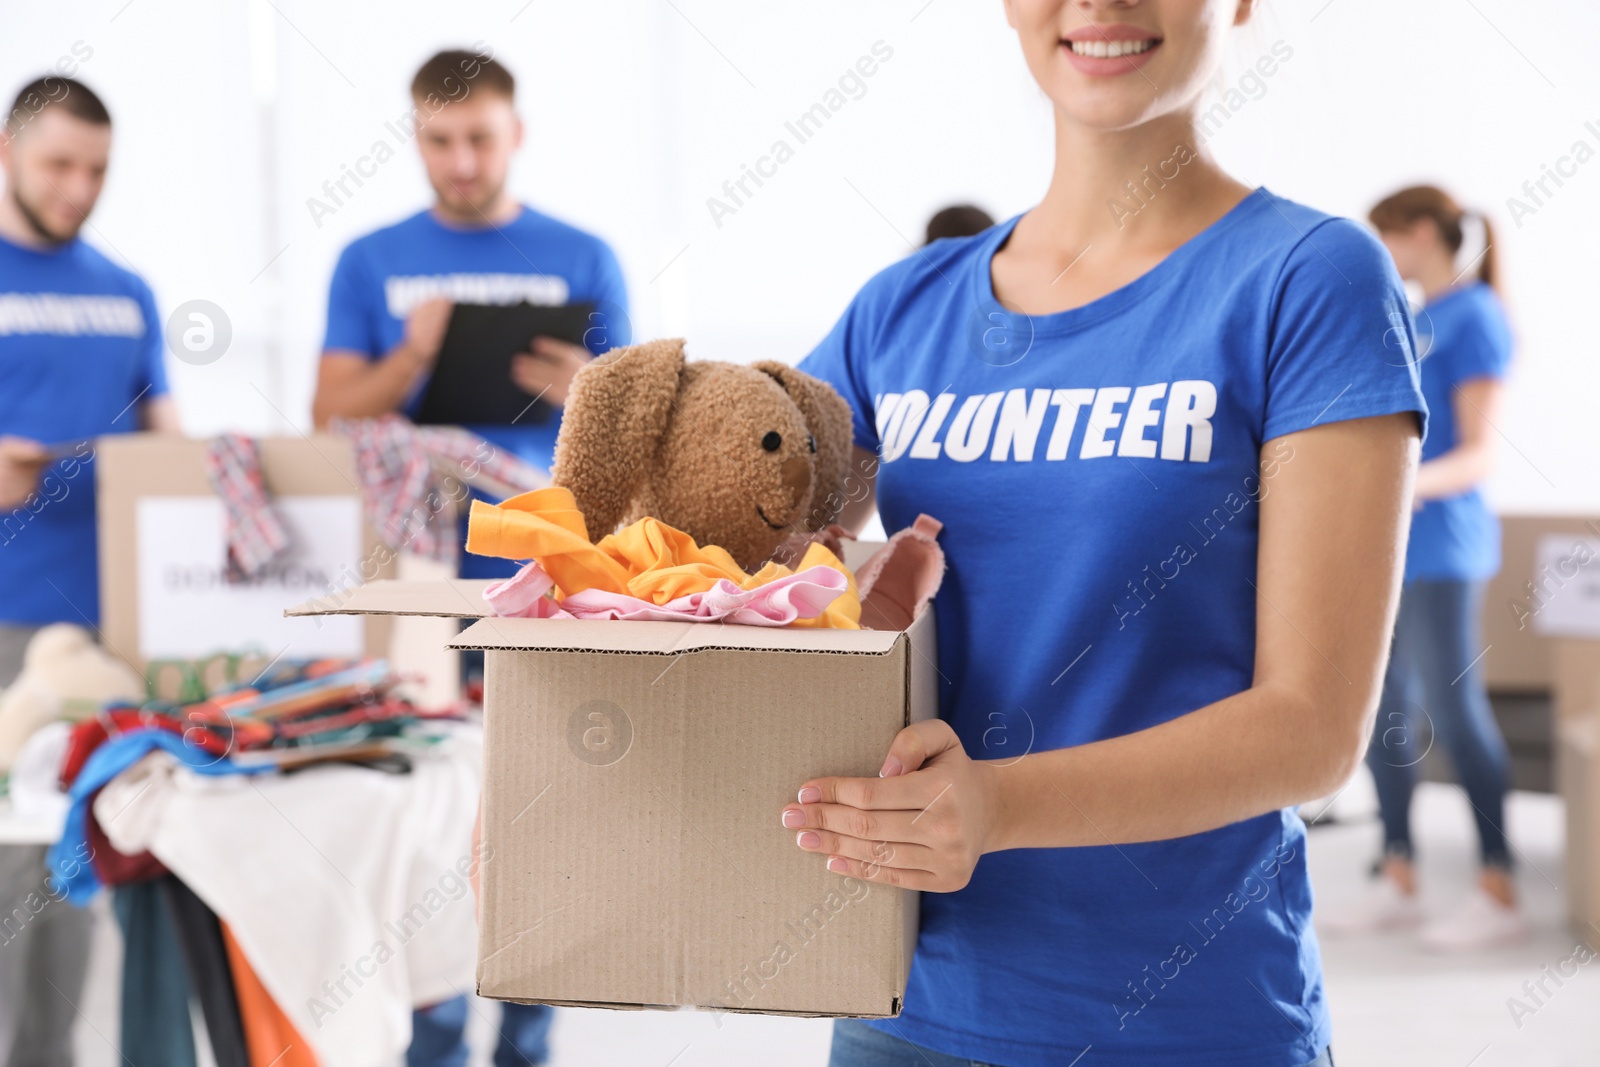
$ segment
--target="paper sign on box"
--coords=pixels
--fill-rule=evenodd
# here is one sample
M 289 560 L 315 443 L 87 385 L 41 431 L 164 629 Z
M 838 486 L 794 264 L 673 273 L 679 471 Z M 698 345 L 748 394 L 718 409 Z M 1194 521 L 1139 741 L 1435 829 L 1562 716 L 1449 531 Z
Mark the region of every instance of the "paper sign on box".
M 291 647 L 296 657 L 359 657 L 365 641 L 359 619 L 335 616 L 312 623 L 282 617 L 283 603 L 322 594 L 346 584 L 360 562 L 363 541 L 361 499 L 351 496 L 285 496 L 274 502 L 290 534 L 291 548 L 248 580 L 232 582 L 227 577 L 226 518 L 222 501 L 217 497 L 153 496 L 137 500 L 136 519 L 139 654 L 142 659 L 198 659 L 220 651 L 255 649 L 271 656 Z
M 1552 534 L 1540 538 L 1536 557 L 1531 608 L 1533 629 L 1542 636 L 1600 638 L 1600 539 Z

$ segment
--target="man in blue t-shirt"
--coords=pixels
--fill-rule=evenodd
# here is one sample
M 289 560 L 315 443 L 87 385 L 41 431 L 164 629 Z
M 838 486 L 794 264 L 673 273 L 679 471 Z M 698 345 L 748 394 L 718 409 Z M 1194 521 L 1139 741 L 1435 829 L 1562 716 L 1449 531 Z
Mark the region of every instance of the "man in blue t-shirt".
M 0 132 L 0 164 L 5 170 L 5 195 L 0 201 L 0 686 L 10 685 L 20 670 L 24 648 L 40 626 L 61 621 L 94 627 L 99 615 L 93 438 L 143 428 L 178 429 L 162 363 L 163 330 L 150 289 L 138 276 L 114 263 L 78 237 L 105 183 L 111 143 L 111 118 L 92 90 L 69 78 L 50 75 L 22 88 Z M 42 846 L 0 846 L 0 1016 L 0 1062 L 72 1064 L 72 1023 L 88 960 L 90 914 L 63 904 L 46 881 Z
M 484 381 L 482 390 L 519 390 L 528 405 L 510 426 L 469 426 L 494 444 L 545 470 L 551 466 L 560 412 L 571 378 L 591 357 L 629 340 L 625 286 L 616 257 L 603 240 L 519 203 L 505 188 L 511 158 L 522 142 L 522 124 L 515 111 L 513 75 L 485 52 L 445 51 L 425 62 L 412 83 L 416 143 L 436 200 L 430 208 L 352 242 L 339 257 L 330 288 L 327 327 L 313 414 L 319 426 L 331 417 L 371 417 L 394 412 L 417 416 L 455 304 L 590 304 L 596 307 L 582 345 L 547 337 L 532 338 L 528 351 L 514 358 L 509 381 Z M 466 556 L 461 563 L 463 577 L 503 576 L 515 570 L 505 561 Z
M 509 381 L 483 381 L 483 390 L 515 389 L 526 395 L 527 407 L 510 426 L 470 426 L 496 446 L 548 471 L 552 461 L 560 410 L 572 377 L 592 357 L 629 340 L 624 282 L 616 258 L 603 240 L 520 204 L 505 188 L 510 162 L 522 139 L 523 128 L 514 108 L 514 79 L 488 52 L 443 51 L 422 65 L 411 85 L 415 139 L 436 200 L 429 209 L 354 241 L 343 251 L 333 275 L 314 414 L 318 425 L 333 417 L 373 417 L 393 412 L 417 415 L 455 304 L 592 304 L 597 309 L 583 346 L 548 337 L 533 338 L 528 351 L 514 358 Z M 462 997 L 416 1013 L 410 1066 L 463 1061 L 467 1003 Z M 551 1009 L 546 1006 L 506 1004 L 496 1065 L 544 1062 Z M 494 577 L 514 572 L 510 562 L 463 555 L 463 577 Z

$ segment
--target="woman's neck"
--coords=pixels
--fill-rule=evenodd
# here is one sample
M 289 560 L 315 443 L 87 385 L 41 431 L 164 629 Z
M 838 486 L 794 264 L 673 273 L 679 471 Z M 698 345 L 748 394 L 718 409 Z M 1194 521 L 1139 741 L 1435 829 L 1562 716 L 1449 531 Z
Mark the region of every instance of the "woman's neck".
M 1226 212 L 1249 192 L 1249 188 L 1227 176 L 1199 143 L 1190 114 L 1172 114 L 1131 129 L 1112 131 L 1091 130 L 1058 114 L 1055 125 L 1055 169 L 1045 196 L 1029 216 L 1035 234 L 1049 233 L 1069 247 L 1177 247 Z
M 991 284 L 1001 305 L 1033 316 L 1078 308 L 1136 280 L 1243 200 L 1251 189 L 1227 176 L 1197 144 L 1191 118 L 1166 118 L 1117 132 L 1090 130 L 1056 115 L 1056 168 L 1043 201 L 1020 220 L 991 263 Z

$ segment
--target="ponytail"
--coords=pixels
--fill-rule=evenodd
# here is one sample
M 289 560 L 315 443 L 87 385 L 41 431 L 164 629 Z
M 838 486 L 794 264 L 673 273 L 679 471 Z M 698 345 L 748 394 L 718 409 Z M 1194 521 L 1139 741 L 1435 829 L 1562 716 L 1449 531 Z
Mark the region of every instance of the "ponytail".
M 1482 228 L 1484 247 L 1479 266 L 1478 275 L 1479 280 L 1499 293 L 1500 288 L 1499 277 L 1499 269 L 1496 252 L 1494 231 L 1486 213 L 1480 211 L 1475 213 Z

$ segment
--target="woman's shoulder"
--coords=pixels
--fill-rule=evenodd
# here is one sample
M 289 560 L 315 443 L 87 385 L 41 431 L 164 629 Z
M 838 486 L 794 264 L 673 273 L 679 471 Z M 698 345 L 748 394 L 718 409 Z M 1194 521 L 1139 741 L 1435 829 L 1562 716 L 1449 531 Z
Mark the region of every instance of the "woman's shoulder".
M 1371 279 L 1375 275 L 1387 282 L 1393 278 L 1393 261 L 1377 236 L 1369 228 L 1351 218 L 1324 211 L 1272 193 L 1262 187 L 1252 194 L 1259 202 L 1236 233 L 1234 244 L 1275 270 L 1280 279 L 1307 271 L 1352 280 L 1357 275 Z
M 1230 227 L 1213 256 L 1202 266 L 1210 277 L 1227 279 L 1226 284 L 1243 299 L 1264 308 L 1270 319 L 1314 308 L 1320 313 L 1337 315 L 1354 308 L 1396 304 L 1405 308 L 1404 290 L 1390 255 L 1376 235 L 1360 222 L 1274 195 L 1263 188 L 1255 191 L 1236 225 Z

